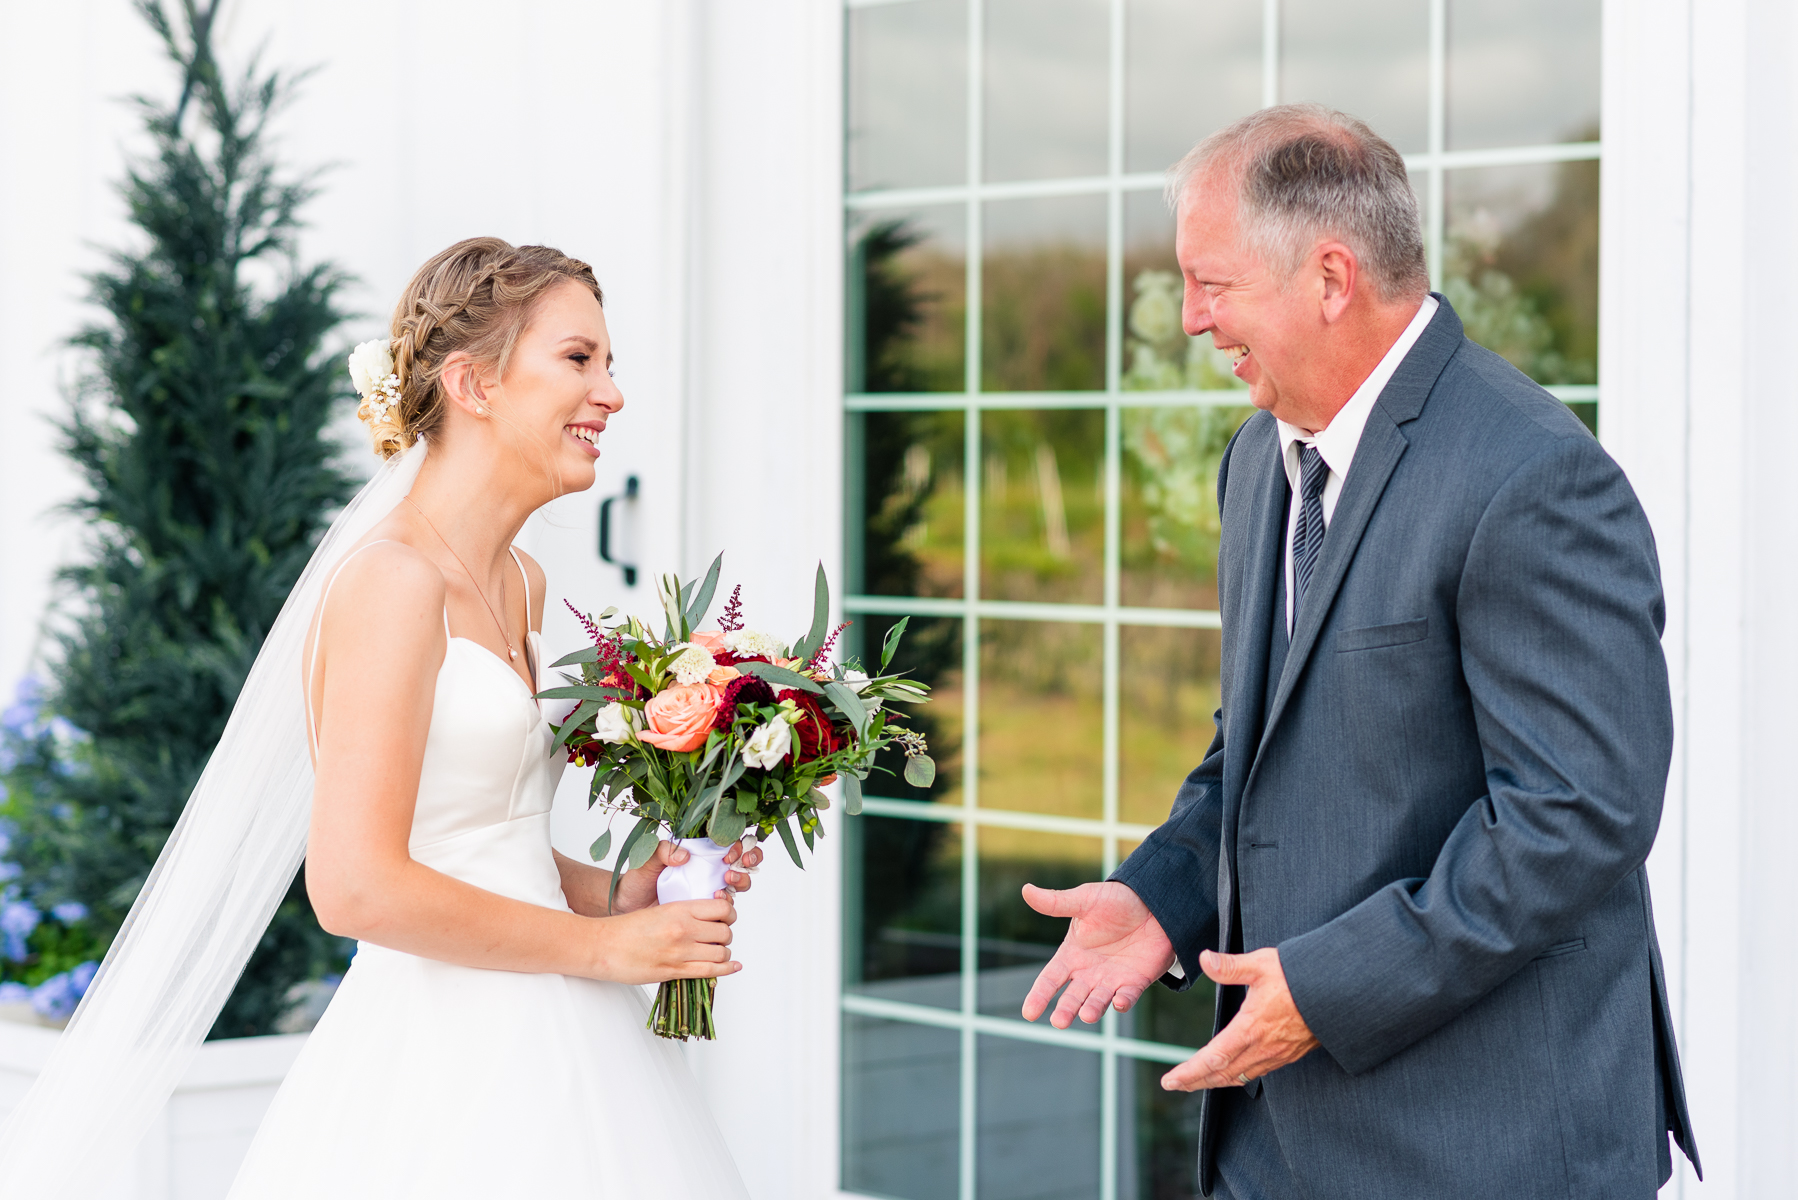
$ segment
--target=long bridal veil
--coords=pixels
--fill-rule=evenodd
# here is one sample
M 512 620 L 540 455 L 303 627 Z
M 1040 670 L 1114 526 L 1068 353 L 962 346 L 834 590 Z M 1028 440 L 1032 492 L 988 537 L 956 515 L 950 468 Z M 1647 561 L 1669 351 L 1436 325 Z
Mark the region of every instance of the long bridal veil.
M 251 670 L 216 749 L 94 981 L 36 1082 L 0 1134 L 0 1197 L 89 1197 L 106 1186 L 156 1118 L 228 997 L 304 857 L 313 786 L 301 687 L 301 650 L 330 566 L 386 516 L 410 490 L 426 454 L 423 441 L 387 462 L 332 523 L 279 614 Z

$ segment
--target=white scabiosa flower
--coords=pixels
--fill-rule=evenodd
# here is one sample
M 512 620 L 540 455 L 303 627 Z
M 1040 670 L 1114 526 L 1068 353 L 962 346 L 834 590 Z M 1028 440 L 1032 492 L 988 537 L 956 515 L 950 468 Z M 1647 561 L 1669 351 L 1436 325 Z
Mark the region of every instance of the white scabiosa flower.
M 365 398 L 371 396 L 394 371 L 390 339 L 381 338 L 362 343 L 355 347 L 348 359 L 348 368 L 358 393 Z
M 704 646 L 689 643 L 670 661 L 669 666 L 678 683 L 689 685 L 704 682 L 717 665 L 711 653 Z
M 596 715 L 593 735 L 596 740 L 612 744 L 622 744 L 628 741 L 635 726 L 635 711 L 618 702 L 612 702 L 600 710 Z
M 791 726 L 787 720 L 777 719 L 760 726 L 751 734 L 745 745 L 742 756 L 747 766 L 767 770 L 772 769 L 780 764 L 790 752 L 792 743 Z
M 787 645 L 769 635 L 753 630 L 737 630 L 726 633 L 723 638 L 724 648 L 739 656 L 748 658 L 763 657 L 773 660 L 787 656 Z

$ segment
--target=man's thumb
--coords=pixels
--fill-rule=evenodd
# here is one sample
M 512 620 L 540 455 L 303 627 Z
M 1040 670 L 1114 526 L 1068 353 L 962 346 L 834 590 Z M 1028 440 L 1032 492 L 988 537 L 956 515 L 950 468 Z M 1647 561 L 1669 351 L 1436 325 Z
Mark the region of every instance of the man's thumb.
M 1046 916 L 1061 918 L 1072 918 L 1080 915 L 1085 906 L 1075 899 L 1076 890 L 1051 890 L 1027 883 L 1022 888 L 1023 899 L 1032 909 Z
M 1200 966 L 1205 975 L 1220 984 L 1236 985 L 1253 983 L 1258 976 L 1246 956 L 1226 954 L 1207 950 L 1200 955 Z

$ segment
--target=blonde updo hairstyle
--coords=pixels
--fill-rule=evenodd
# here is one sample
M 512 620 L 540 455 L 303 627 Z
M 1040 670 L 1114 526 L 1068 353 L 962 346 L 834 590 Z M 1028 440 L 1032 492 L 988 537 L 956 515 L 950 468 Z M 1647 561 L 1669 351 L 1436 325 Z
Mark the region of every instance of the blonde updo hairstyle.
M 448 403 L 442 377 L 447 358 L 464 351 L 477 367 L 503 378 L 510 355 L 540 299 L 566 280 L 586 287 L 603 307 L 603 293 L 590 266 L 547 246 L 514 246 L 499 238 L 478 237 L 455 243 L 426 262 L 407 285 L 394 311 L 391 328 L 393 368 L 399 379 L 400 400 L 392 411 L 368 424 L 376 452 L 386 459 L 403 452 L 421 436 L 434 436 L 444 425 Z

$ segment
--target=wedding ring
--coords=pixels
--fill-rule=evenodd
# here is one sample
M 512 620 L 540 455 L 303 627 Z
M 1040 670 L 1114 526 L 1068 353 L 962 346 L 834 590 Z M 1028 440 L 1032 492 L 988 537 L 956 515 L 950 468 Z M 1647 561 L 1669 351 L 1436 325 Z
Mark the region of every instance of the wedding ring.
M 1239 1072 L 1236 1077 L 1239 1083 L 1245 1085 L 1250 1082 L 1250 1078 L 1244 1073 Z

